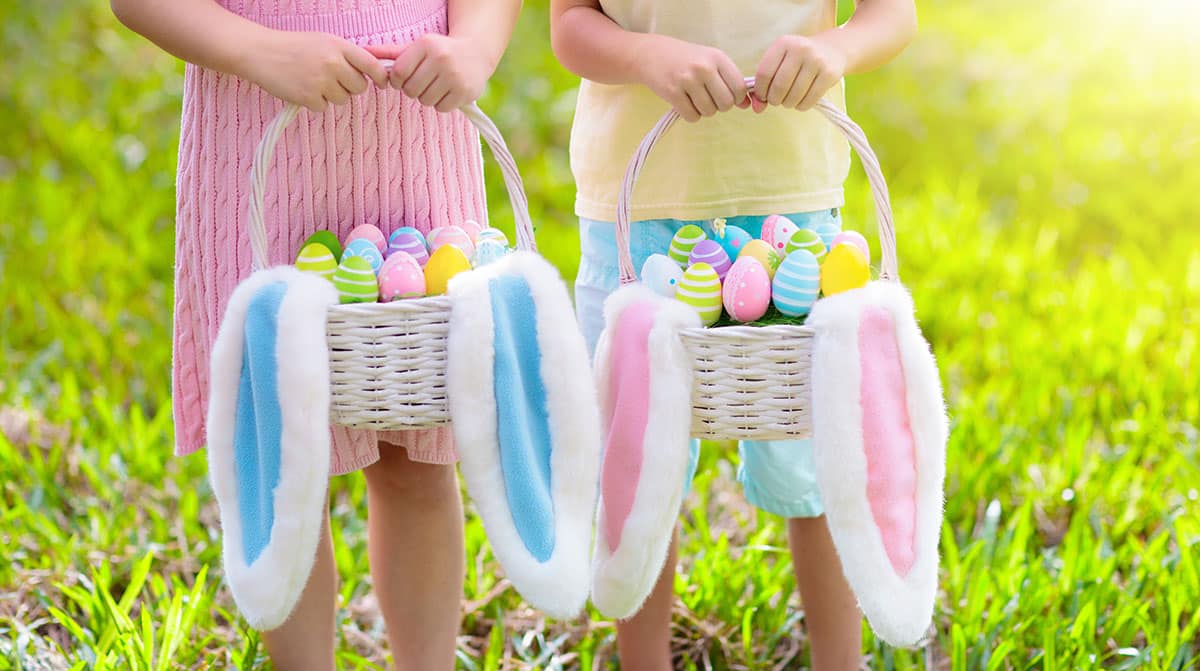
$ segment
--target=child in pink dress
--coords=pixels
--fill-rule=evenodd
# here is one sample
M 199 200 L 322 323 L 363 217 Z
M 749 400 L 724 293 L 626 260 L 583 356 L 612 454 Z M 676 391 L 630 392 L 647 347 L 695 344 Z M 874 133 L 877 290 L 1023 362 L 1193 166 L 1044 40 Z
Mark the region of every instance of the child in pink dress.
M 311 233 L 326 228 L 342 238 L 357 225 L 372 223 L 386 230 L 410 225 L 423 231 L 469 219 L 486 221 L 479 136 L 461 114 L 447 114 L 478 97 L 507 45 L 521 3 L 515 0 L 111 0 L 119 20 L 187 62 L 178 167 L 173 386 L 177 453 L 186 455 L 203 447 L 210 350 L 231 291 L 252 271 L 247 222 L 250 162 L 264 128 L 288 101 L 306 107 L 281 138 L 269 173 L 265 209 L 271 263 L 287 263 Z M 464 563 L 462 512 L 454 465 L 456 457 L 449 430 L 375 433 L 338 427 L 334 430 L 331 466 L 336 475 L 363 469 L 368 482 L 370 568 L 399 668 L 453 669 Z M 268 649 L 278 669 L 332 669 L 337 575 L 327 523 L 313 573 L 297 608 L 285 625 L 264 635 Z M 390 73 L 378 58 L 396 59 Z

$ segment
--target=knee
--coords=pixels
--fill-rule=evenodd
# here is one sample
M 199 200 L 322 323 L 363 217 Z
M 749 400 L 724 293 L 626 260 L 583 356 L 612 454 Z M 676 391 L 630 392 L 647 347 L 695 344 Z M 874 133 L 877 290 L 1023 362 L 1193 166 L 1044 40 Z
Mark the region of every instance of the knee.
M 431 464 L 412 461 L 403 447 L 380 444 L 380 460 L 363 470 L 370 490 L 391 500 L 402 501 L 410 505 L 434 506 L 459 497 L 455 468 L 452 464 Z

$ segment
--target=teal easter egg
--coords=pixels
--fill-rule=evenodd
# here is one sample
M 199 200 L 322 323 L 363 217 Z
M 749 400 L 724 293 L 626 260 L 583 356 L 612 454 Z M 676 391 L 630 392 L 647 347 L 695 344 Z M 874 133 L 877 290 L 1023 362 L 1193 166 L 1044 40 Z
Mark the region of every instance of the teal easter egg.
M 815 255 L 805 249 L 798 249 L 784 258 L 776 270 L 772 285 L 772 299 L 777 309 L 784 315 L 795 317 L 807 315 L 818 298 L 821 284 L 821 274 L 820 265 Z
M 505 233 L 497 228 L 483 228 L 476 236 L 475 241 L 476 245 L 485 240 L 493 240 L 498 242 L 506 247 L 509 245 L 509 241 Z
M 366 258 L 355 255 L 346 255 L 334 273 L 333 282 L 338 291 L 340 303 L 356 303 L 376 301 L 378 296 L 378 283 L 375 272 Z
M 418 233 L 403 232 L 393 235 L 389 243 L 388 257 L 398 253 L 404 253 L 414 258 L 422 268 L 430 257 L 422 235 Z
M 720 280 L 715 270 L 705 262 L 690 266 L 684 273 L 676 290 L 676 298 L 694 309 L 699 315 L 703 324 L 707 326 L 715 323 L 720 317 L 722 310 L 722 289 Z
M 379 272 L 378 280 L 380 300 L 386 302 L 406 298 L 412 298 L 424 296 L 426 287 L 424 274 L 421 265 L 410 255 L 403 252 L 395 252 L 387 258 Z
M 647 258 L 642 267 L 640 274 L 641 282 L 655 292 L 668 298 L 675 297 L 677 288 L 684 275 L 684 271 L 672 258 L 662 254 L 653 254 Z
M 747 231 L 737 226 L 727 225 L 722 230 L 714 233 L 713 240 L 720 244 L 729 259 L 737 259 L 746 243 L 750 242 L 753 238 Z
M 682 269 L 688 266 L 690 254 L 697 243 L 708 238 L 700 227 L 693 224 L 689 224 L 682 227 L 673 237 L 668 250 L 668 256 L 676 262 Z
M 348 243 L 343 252 L 342 261 L 344 262 L 347 257 L 360 257 L 367 261 L 371 269 L 377 273 L 381 267 L 384 259 L 382 254 L 373 241 L 363 238 L 354 238 Z
M 417 228 L 409 226 L 396 228 L 389 236 L 389 246 L 398 236 L 405 235 L 413 236 L 420 240 L 421 244 L 427 248 L 428 246 L 424 234 L 420 232 Z
M 790 254 L 797 250 L 802 249 L 811 253 L 818 259 L 824 256 L 827 251 L 826 245 L 816 231 L 811 229 L 798 229 L 789 239 L 785 248 L 785 254 Z
M 789 240 L 799 228 L 789 219 L 781 215 L 770 215 L 764 220 L 761 238 L 771 246 L 779 255 L 783 255 Z
M 821 238 L 827 249 L 832 248 L 835 238 L 841 231 L 841 227 L 838 220 L 829 221 L 829 219 L 816 224 L 815 229 Z
M 303 247 L 296 259 L 295 266 L 298 270 L 314 273 L 331 280 L 338 266 L 338 262 L 333 253 L 324 245 L 318 242 L 312 242 Z
M 387 240 L 383 233 L 377 226 L 370 224 L 363 224 L 353 229 L 347 237 L 347 240 L 352 241 L 356 239 L 366 239 L 376 246 L 377 250 L 382 254 L 385 250 L 387 246 Z
M 498 241 L 493 239 L 484 239 L 477 243 L 470 260 L 472 268 L 478 268 L 489 264 L 499 260 L 508 254 L 510 250 L 505 245 Z
M 314 243 L 320 244 L 326 247 L 332 254 L 336 261 L 340 261 L 342 251 L 342 247 L 336 235 L 329 231 L 325 230 L 315 232 L 309 236 L 301 247 L 302 248 Z
M 750 322 L 761 318 L 766 312 L 771 302 L 772 294 L 772 281 L 763 265 L 755 258 L 747 256 L 739 259 L 735 262 L 724 279 L 722 293 L 724 307 L 732 318 L 740 322 Z

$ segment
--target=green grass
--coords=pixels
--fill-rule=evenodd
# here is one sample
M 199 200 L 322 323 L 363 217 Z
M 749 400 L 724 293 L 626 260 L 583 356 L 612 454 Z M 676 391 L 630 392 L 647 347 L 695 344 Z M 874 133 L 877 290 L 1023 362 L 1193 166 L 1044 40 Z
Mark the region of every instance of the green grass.
M 1200 146 L 1200 50 L 1181 3 L 1051 1 L 922 2 L 922 35 L 895 65 L 849 82 L 851 111 L 871 136 L 891 185 L 899 231 L 901 269 L 940 361 L 952 416 L 941 584 L 931 656 L 937 669 L 1185 669 L 1200 666 L 1200 589 L 1197 443 L 1200 430 Z M 181 77 L 178 65 L 117 26 L 102 3 L 50 0 L 5 6 L 0 34 L 0 295 L 0 669 L 267 668 L 259 638 L 238 620 L 221 582 L 214 505 L 202 458 L 172 459 L 169 387 L 173 180 Z M 735 454 L 707 448 L 684 516 L 675 631 L 679 668 L 800 668 L 807 665 L 802 608 L 793 591 L 782 522 L 747 507 L 733 479 Z M 523 169 L 542 248 L 569 278 L 578 252 L 566 151 L 574 82 L 548 53 L 543 1 L 529 2 L 511 51 L 482 103 L 503 129 Z M 476 518 L 468 523 L 467 612 L 458 649 L 461 669 L 615 668 L 613 627 L 601 619 L 549 623 L 522 603 L 500 578 Z M 333 520 L 341 575 L 340 659 L 346 668 L 379 668 L 387 657 L 366 566 L 363 482 L 357 475 L 334 481 Z M 887 649 L 868 635 L 866 649 L 872 669 L 924 669 L 924 652 Z M 869 197 L 857 173 L 848 186 L 847 220 L 870 228 Z M 511 219 L 495 169 L 490 167 L 492 215 L 507 226 Z

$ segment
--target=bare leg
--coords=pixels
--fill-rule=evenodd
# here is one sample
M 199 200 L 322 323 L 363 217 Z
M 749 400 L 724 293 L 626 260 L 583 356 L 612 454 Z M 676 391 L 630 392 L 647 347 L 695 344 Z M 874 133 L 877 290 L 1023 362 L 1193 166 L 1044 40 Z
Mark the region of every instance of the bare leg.
M 824 516 L 815 518 L 794 518 L 788 520 L 789 537 L 795 575 L 805 611 L 805 619 L 811 646 L 812 668 L 816 671 L 851 671 L 859 668 L 861 657 L 861 617 L 854 596 L 845 580 Z
M 263 634 L 264 643 L 276 669 L 280 671 L 314 671 L 334 669 L 334 651 L 337 578 L 327 511 L 319 541 L 315 563 L 299 602 L 288 619 L 279 627 Z
M 654 587 L 643 606 L 634 616 L 626 620 L 617 622 L 618 649 L 623 671 L 671 671 L 670 642 L 671 615 L 674 602 L 673 584 L 677 562 L 677 535 L 670 543 L 667 559 Z
M 364 470 L 368 486 L 369 559 L 375 590 L 386 625 L 397 670 L 437 671 L 454 669 L 462 587 L 465 573 L 464 520 L 461 499 L 454 465 L 433 465 L 411 461 L 404 447 L 380 444 L 380 460 Z

